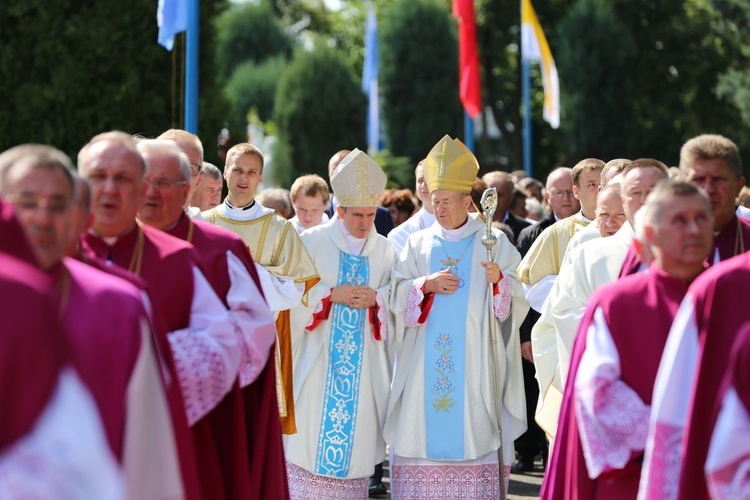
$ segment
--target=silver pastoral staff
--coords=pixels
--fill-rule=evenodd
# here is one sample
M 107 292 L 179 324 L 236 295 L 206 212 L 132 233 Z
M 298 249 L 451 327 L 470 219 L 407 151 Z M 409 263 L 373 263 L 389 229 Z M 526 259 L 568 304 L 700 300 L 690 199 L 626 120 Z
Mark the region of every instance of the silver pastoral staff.
M 497 353 L 498 331 L 494 311 L 493 284 L 489 282 L 489 308 L 490 330 L 492 370 L 492 382 L 491 386 L 493 391 L 499 436 L 500 436 L 500 446 L 498 452 L 498 460 L 500 475 L 500 499 L 504 500 L 506 496 L 505 485 L 505 476 L 503 458 L 502 417 L 501 409 L 502 389 L 499 383 L 499 379 Z M 480 202 L 486 224 L 485 233 L 480 242 L 487 248 L 487 263 L 493 262 L 493 247 L 497 242 L 497 238 L 492 232 L 492 224 L 498 201 L 497 191 L 493 188 L 489 188 L 484 191 Z

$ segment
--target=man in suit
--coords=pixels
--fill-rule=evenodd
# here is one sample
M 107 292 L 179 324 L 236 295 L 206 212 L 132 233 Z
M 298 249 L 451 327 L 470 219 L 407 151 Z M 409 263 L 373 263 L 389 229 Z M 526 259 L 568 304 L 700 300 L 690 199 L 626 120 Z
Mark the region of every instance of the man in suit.
M 519 460 L 513 467 L 514 473 L 532 471 L 534 467 L 534 457 L 541 451 L 546 458 L 546 449 L 543 432 L 536 422 L 533 417 L 539 395 L 539 388 L 535 377 L 536 373 L 532 360 L 531 347 L 531 331 L 540 314 L 531 308 L 520 329 L 520 340 L 522 347 L 525 395 L 527 400 L 528 431 L 515 442 Z M 542 220 L 523 229 L 517 240 L 517 248 L 524 257 L 536 239 L 543 231 L 557 221 L 568 217 L 580 211 L 580 205 L 574 194 L 572 172 L 571 168 L 561 167 L 552 171 L 547 177 L 545 199 L 551 210 Z
M 489 188 L 495 188 L 498 195 L 498 202 L 494 217 L 494 222 L 501 222 L 507 224 L 513 232 L 514 238 L 517 242 L 522 230 L 531 225 L 529 222 L 515 215 L 509 210 L 513 200 L 516 191 L 511 177 L 509 173 L 502 171 L 493 171 L 484 175 L 482 178 Z
M 388 233 L 394 228 L 392 219 L 388 210 L 384 207 L 378 206 L 376 211 L 375 226 L 377 233 L 387 237 Z M 340 150 L 331 157 L 328 166 L 329 182 L 339 164 L 351 151 L 349 150 Z M 335 195 L 331 197 L 325 211 L 329 218 L 333 218 L 338 202 Z
M 572 169 L 565 167 L 559 167 L 551 172 L 547 177 L 545 199 L 550 208 L 550 213 L 539 222 L 522 230 L 518 238 L 517 247 L 522 256 L 525 256 L 532 244 L 542 231 L 557 221 L 571 216 L 580 210 L 580 204 L 574 195 L 573 188 Z

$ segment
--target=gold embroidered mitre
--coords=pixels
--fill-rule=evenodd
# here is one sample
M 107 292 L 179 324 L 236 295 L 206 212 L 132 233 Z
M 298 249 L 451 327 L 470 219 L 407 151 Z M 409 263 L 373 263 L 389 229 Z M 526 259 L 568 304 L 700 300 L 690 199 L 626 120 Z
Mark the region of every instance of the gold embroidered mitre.
M 331 179 L 331 185 L 340 206 L 345 207 L 374 207 L 379 205 L 380 198 L 385 188 L 387 178 L 380 166 L 366 154 L 358 149 L 354 149 L 340 163 Z
M 430 192 L 441 189 L 467 194 L 471 192 L 473 184 L 479 169 L 478 162 L 472 153 L 460 140 L 451 138 L 446 134 L 432 149 L 425 160 L 423 170 L 426 183 Z

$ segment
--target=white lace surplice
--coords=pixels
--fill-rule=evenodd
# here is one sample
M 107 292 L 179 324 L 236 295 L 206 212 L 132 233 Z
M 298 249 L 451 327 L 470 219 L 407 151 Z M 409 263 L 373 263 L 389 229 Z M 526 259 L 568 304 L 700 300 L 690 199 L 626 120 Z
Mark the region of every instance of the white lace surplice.
M 586 347 L 575 378 L 575 410 L 583 452 L 590 478 L 594 479 L 607 472 L 624 468 L 631 459 L 634 452 L 640 452 L 645 448 L 650 410 L 633 389 L 620 379 L 621 374 L 619 356 L 601 308 L 596 309 L 593 324 L 588 328 Z

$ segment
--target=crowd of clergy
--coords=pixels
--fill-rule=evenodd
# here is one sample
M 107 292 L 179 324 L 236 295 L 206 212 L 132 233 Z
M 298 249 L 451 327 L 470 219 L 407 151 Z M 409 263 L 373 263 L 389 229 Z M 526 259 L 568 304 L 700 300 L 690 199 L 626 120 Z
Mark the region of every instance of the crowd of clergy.
M 382 166 L 359 149 L 336 151 L 328 164 L 328 178 L 302 174 L 289 189 L 259 189 L 264 175 L 264 152 L 247 142 L 227 150 L 222 168 L 206 163 L 198 136 L 173 128 L 153 140 L 116 131 L 99 134 L 82 147 L 75 161 L 50 145 L 19 145 L 0 154 L 0 388 L 0 499 L 239 499 L 350 500 L 384 495 L 383 462 L 388 459 L 392 499 L 505 499 L 512 473 L 544 472 L 543 499 L 750 499 L 750 256 L 750 213 L 738 147 L 727 137 L 705 134 L 684 142 L 675 168 L 654 159 L 584 159 L 571 168 L 554 168 L 543 183 L 518 172 L 491 171 L 479 178 L 480 164 L 463 142 L 445 135 L 415 167 L 416 189 L 391 189 Z

